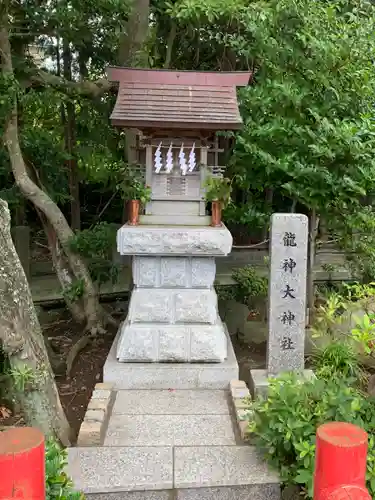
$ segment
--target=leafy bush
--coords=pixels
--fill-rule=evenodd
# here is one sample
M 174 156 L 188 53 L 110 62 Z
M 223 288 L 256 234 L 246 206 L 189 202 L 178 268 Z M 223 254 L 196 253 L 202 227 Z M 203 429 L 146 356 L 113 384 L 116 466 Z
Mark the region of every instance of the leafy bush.
M 87 259 L 91 276 L 99 285 L 104 283 L 109 280 L 116 282 L 118 275 L 118 267 L 112 263 L 112 253 L 116 239 L 117 225 L 104 222 L 100 222 L 91 228 L 80 231 L 75 234 L 70 241 L 70 248 L 76 253 Z M 84 291 L 80 289 L 84 284 L 78 282 L 76 285 L 77 290 L 72 289 L 72 295 L 80 297 Z
M 45 456 L 46 462 L 46 500 L 82 500 L 86 497 L 82 494 L 74 491 L 72 487 L 72 482 L 66 474 L 64 470 L 67 464 L 67 455 L 66 450 L 63 449 L 55 442 L 51 440 L 46 443 L 46 452 Z
M 256 297 L 263 298 L 267 296 L 268 288 L 268 278 L 260 275 L 258 270 L 254 266 L 248 265 L 244 267 L 237 269 L 233 272 L 232 276 L 237 285 L 236 290 L 236 300 L 245 304 L 248 305 L 251 300 Z
M 335 340 L 327 345 L 319 349 L 313 354 L 312 359 L 314 366 L 314 371 L 317 377 L 325 379 L 338 378 L 351 378 L 358 382 L 363 382 L 365 375 L 358 359 L 358 353 L 350 341 L 342 342 Z
M 143 205 L 150 201 L 151 197 L 151 190 L 150 186 L 145 185 L 145 181 L 141 172 L 138 165 L 128 165 L 118 172 L 119 180 L 117 185 L 117 189 L 120 190 L 122 198 L 125 200 L 139 200 Z
M 218 295 L 221 300 L 234 300 L 245 305 L 250 306 L 253 299 L 258 298 L 262 299 L 267 296 L 268 288 L 268 278 L 260 275 L 258 270 L 253 265 L 248 265 L 242 268 L 235 269 L 232 275 L 232 277 L 236 284 L 232 286 L 227 285 L 217 286 L 216 288 Z
M 222 208 L 226 208 L 230 204 L 231 200 L 232 185 L 230 179 L 226 178 L 211 176 L 207 177 L 205 185 L 205 191 L 206 201 L 210 202 L 217 201 L 221 202 Z
M 350 285 L 346 284 L 340 292 L 331 292 L 324 299 L 324 303 L 319 305 L 315 310 L 311 329 L 312 337 L 315 338 L 330 337 L 333 343 L 339 337 L 347 336 L 348 340 L 346 349 L 349 349 L 348 345 L 352 346 L 352 353 L 347 355 L 353 358 L 354 352 L 374 357 L 375 353 L 375 302 L 374 298 L 375 292 L 374 283 L 362 285 L 358 283 L 355 283 Z
M 302 382 L 295 375 L 291 374 L 270 381 L 269 396 L 267 400 L 258 400 L 253 403 L 253 420 L 250 424 L 250 431 L 253 435 L 256 443 L 265 454 L 271 465 L 275 466 L 280 472 L 282 481 L 287 484 L 297 484 L 303 487 L 308 498 L 312 498 L 313 492 L 313 477 L 315 453 L 315 437 L 317 426 L 330 421 L 340 421 L 349 422 L 359 426 L 369 432 L 369 446 L 367 464 L 367 486 L 372 497 L 375 498 L 375 442 L 373 434 L 375 430 L 375 400 L 367 397 L 353 386 L 352 381 L 342 378 L 318 379 Z

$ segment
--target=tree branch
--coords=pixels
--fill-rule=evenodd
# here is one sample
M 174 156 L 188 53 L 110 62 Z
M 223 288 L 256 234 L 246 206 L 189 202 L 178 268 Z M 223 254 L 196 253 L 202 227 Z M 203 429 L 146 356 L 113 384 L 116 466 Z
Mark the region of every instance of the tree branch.
M 100 97 L 107 92 L 117 89 L 117 83 L 111 82 L 104 78 L 96 81 L 91 81 L 87 80 L 78 82 L 71 81 L 43 70 L 37 69 L 35 73 L 30 76 L 27 86 L 35 86 L 39 85 L 48 87 L 49 86 L 68 94 L 74 94 L 94 98 Z

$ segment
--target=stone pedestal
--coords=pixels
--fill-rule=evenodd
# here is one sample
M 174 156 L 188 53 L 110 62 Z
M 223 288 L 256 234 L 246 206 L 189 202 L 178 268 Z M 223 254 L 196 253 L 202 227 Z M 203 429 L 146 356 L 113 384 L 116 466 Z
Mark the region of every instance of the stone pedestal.
M 227 228 L 154 226 L 149 225 L 131 226 L 125 225 L 118 231 L 117 240 L 118 250 L 121 255 L 133 254 L 133 273 L 134 289 L 131 296 L 128 316 L 122 326 L 117 351 L 117 359 L 122 362 L 223 362 L 227 357 L 227 340 L 224 327 L 218 313 L 217 295 L 214 289 L 214 283 L 216 268 L 214 256 L 226 255 L 231 251 L 232 238 Z

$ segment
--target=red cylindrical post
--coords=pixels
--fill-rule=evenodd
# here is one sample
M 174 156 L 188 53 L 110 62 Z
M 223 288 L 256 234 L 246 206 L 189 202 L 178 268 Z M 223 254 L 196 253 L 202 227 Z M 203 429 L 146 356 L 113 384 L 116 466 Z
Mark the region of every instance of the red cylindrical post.
M 332 491 L 327 491 L 323 493 L 322 500 L 371 500 L 371 497 L 366 488 L 357 486 L 342 486 Z
M 13 428 L 0 433 L 0 500 L 22 499 L 23 500 L 45 500 L 45 458 L 44 435 L 38 429 L 26 428 Z
M 330 422 L 319 427 L 317 431 L 316 440 L 316 455 L 314 479 L 314 500 L 340 499 L 340 496 L 327 497 L 327 494 L 339 494 L 338 490 L 344 486 L 358 489 L 365 488 L 366 473 L 367 442 L 368 438 L 367 433 L 362 429 L 350 423 L 336 422 Z M 354 495 L 352 499 L 363 498 Z M 340 492 L 345 495 L 345 490 Z M 345 496 L 341 498 L 352 498 Z

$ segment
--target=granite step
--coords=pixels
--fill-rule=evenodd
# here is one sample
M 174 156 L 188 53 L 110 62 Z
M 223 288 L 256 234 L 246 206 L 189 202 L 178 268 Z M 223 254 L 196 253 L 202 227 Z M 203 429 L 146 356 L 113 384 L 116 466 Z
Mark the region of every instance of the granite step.
M 229 396 L 226 390 L 121 390 L 116 393 L 115 402 L 110 416 L 104 441 L 104 446 L 174 446 L 235 445 L 236 440 L 228 402 Z
M 156 389 L 150 390 L 137 390 L 121 390 L 117 391 L 114 405 L 112 411 L 112 415 L 229 415 L 230 411 L 229 404 L 229 394 L 227 390 L 160 390 Z
M 231 415 L 111 415 L 104 443 L 105 446 L 145 446 L 149 445 L 158 446 L 169 446 L 232 445 L 236 444 Z
M 72 478 L 77 489 L 85 493 L 88 499 L 105 500 L 249 500 L 280 500 L 280 485 L 278 475 L 269 469 L 267 465 L 258 455 L 254 447 L 230 445 L 231 446 L 165 446 L 112 447 L 73 448 L 69 449 L 68 472 Z

